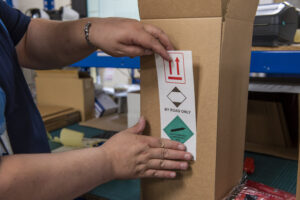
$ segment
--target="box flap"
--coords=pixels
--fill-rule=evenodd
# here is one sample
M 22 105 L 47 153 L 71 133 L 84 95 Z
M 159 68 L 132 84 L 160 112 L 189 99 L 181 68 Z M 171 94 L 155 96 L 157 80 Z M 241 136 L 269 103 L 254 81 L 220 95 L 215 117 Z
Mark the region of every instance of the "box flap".
M 186 1 L 180 0 L 138 0 L 139 6 L 140 15 L 141 19 L 159 19 L 182 18 L 190 18 L 207 17 L 211 17 L 222 16 L 222 11 L 221 6 L 222 8 L 221 0 L 190 0 Z
M 212 17 L 223 17 L 223 16 L 231 18 L 245 20 L 249 21 L 254 19 L 258 3 L 258 0 L 190 0 L 186 1 L 178 0 L 139 0 L 139 10 L 141 19 L 161 19 L 184 18 L 189 18 Z
M 223 11 L 225 18 L 229 18 L 242 20 L 249 21 L 254 21 L 254 17 L 255 17 L 258 4 L 259 1 L 257 0 L 223 0 Z

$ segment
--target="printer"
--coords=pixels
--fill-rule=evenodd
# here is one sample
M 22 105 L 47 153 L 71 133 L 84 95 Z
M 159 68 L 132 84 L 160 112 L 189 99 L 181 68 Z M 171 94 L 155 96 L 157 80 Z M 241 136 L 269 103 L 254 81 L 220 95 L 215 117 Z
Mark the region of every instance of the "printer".
M 271 4 L 267 4 L 259 5 L 256 15 L 254 25 L 253 42 L 253 46 L 272 46 L 287 45 L 293 43 L 296 31 L 298 27 L 298 12 L 295 7 L 285 1 L 284 3 Z

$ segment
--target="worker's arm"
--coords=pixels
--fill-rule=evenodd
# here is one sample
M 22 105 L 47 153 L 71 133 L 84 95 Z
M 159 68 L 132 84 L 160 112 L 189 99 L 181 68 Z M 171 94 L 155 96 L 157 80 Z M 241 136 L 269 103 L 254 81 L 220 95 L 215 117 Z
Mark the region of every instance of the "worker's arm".
M 137 125 L 120 133 L 113 137 L 101 147 L 73 151 L 61 153 L 51 154 L 14 155 L 1 158 L 0 167 L 0 199 L 11 200 L 34 200 L 73 199 L 89 191 L 98 185 L 114 179 L 144 178 L 148 177 L 167 178 L 174 178 L 176 174 L 175 170 L 185 170 L 189 167 L 187 161 L 192 159 L 191 154 L 185 152 L 185 148 L 182 144 L 168 140 L 162 140 L 146 136 L 139 135 L 145 127 L 145 122 L 142 118 Z
M 33 19 L 30 23 L 27 32 L 17 46 L 17 52 L 21 66 L 38 69 L 46 69 L 64 66 L 71 64 L 89 55 L 98 48 L 113 56 L 128 56 L 132 57 L 152 54 L 154 51 L 169 60 L 168 50 L 172 50 L 173 47 L 165 33 L 153 26 L 149 25 L 145 25 L 135 20 L 118 18 L 86 18 L 81 20 L 66 22 L 62 22 L 39 19 Z M 89 37 L 90 41 L 95 47 L 88 44 L 85 38 L 84 27 L 89 22 L 91 22 L 90 33 Z

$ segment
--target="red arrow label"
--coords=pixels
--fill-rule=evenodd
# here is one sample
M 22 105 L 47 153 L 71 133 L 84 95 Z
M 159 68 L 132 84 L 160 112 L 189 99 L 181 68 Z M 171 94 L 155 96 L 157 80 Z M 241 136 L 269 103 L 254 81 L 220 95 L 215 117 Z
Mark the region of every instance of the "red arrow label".
M 175 61 L 176 61 L 177 67 L 177 75 L 180 75 L 179 66 L 180 59 L 179 61 L 178 56 Z
M 170 75 L 172 75 L 172 61 L 169 61 L 169 65 Z

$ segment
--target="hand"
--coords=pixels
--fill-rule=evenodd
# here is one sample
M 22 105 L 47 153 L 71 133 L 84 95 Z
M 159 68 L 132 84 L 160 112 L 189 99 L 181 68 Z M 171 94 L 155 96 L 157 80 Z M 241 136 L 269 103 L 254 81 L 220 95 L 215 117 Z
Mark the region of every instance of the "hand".
M 92 44 L 99 48 L 103 51 L 112 56 L 119 57 L 128 56 L 133 57 L 137 56 L 150 55 L 154 52 L 159 54 L 167 60 L 172 60 L 166 50 L 172 50 L 174 49 L 166 34 L 160 29 L 151 25 L 143 24 L 136 20 L 127 19 L 123 18 L 104 18 L 102 19 L 96 19 L 92 21 L 92 25 L 90 29 L 90 40 Z
M 139 122 L 135 126 L 117 134 L 105 143 L 102 147 L 107 157 L 110 161 L 112 173 L 114 179 L 150 178 L 152 177 L 161 178 L 175 178 L 176 174 L 175 170 L 188 170 L 188 161 L 193 159 L 191 154 L 186 152 L 186 147 L 182 144 L 174 141 L 146 136 L 141 135 L 145 127 L 145 121 L 142 117 Z

